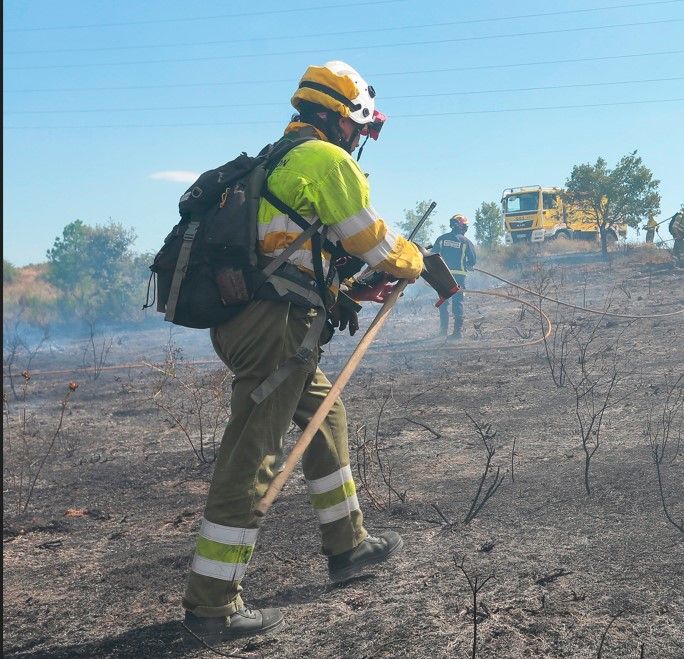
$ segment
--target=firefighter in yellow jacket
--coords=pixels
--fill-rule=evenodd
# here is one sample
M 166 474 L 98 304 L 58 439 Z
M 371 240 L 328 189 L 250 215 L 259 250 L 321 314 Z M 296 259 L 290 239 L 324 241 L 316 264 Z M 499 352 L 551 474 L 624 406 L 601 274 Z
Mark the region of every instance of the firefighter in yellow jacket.
M 652 244 L 654 241 L 655 233 L 657 229 L 658 224 L 651 213 L 646 224 L 643 228 L 646 230 L 646 235 L 645 242 Z
M 273 478 L 282 454 L 282 440 L 292 421 L 304 428 L 332 386 L 318 366 L 319 350 L 298 352 L 321 310 L 275 298 L 253 300 L 236 318 L 211 330 L 213 346 L 234 374 L 231 415 L 218 455 L 183 602 L 186 626 L 207 641 L 220 640 L 275 630 L 283 621 L 279 609 L 249 609 L 243 604 L 240 585 L 257 542 L 259 522 L 253 511 Z M 422 255 L 416 246 L 392 231 L 371 204 L 368 181 L 352 156 L 362 136 L 376 138 L 385 118 L 375 109 L 375 92 L 350 65 L 337 61 L 307 68 L 291 101 L 298 113 L 284 131 L 286 135 L 315 137 L 292 148 L 267 177 L 268 191 L 309 221 L 321 218 L 328 243 L 344 249 L 351 259 L 398 278 L 416 279 L 423 269 Z M 342 402 L 338 399 L 303 457 L 303 470 L 312 506 L 318 519 L 331 581 L 344 581 L 401 550 L 402 538 L 392 530 L 370 537 L 364 526 L 350 465 L 346 415 Z M 263 197 L 258 208 L 258 246 L 264 260 L 280 255 L 303 230 Z M 325 249 L 318 265 L 310 239 L 289 256 L 287 265 L 311 279 L 324 279 L 333 299 L 340 285 L 330 269 L 332 255 Z M 301 358 L 284 383 L 268 391 L 258 391 L 261 383 L 297 354 Z M 334 326 L 354 332 L 359 326 L 354 313 L 334 304 L 328 314 Z M 356 299 L 380 299 L 389 287 L 386 280 L 368 296 L 349 291 Z

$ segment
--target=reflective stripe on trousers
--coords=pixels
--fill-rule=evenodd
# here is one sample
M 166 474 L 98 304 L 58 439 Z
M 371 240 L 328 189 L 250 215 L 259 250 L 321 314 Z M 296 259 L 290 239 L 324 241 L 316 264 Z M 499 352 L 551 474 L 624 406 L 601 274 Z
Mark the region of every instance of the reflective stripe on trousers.
M 317 513 L 321 524 L 327 524 L 346 517 L 352 512 L 361 509 L 356 495 L 356 490 L 350 466 L 348 465 L 330 474 L 318 479 L 307 481 L 309 491 L 312 504 Z
M 227 581 L 238 581 L 243 578 L 254 550 L 259 529 L 250 529 L 219 525 L 211 522 L 203 518 L 196 544 L 195 554 L 191 569 L 198 574 Z

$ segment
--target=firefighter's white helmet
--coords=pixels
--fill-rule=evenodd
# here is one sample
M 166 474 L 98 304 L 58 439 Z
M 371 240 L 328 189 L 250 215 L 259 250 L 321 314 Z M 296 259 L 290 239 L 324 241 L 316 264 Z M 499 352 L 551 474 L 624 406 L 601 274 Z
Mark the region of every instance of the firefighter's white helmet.
M 375 90 L 360 75 L 355 69 L 345 62 L 335 60 L 328 62 L 322 66 L 309 66 L 300 80 L 299 86 L 292 98 L 292 105 L 299 110 L 299 101 L 308 101 L 338 112 L 341 116 L 348 117 L 357 124 L 364 125 L 369 124 L 376 119 L 375 104 Z

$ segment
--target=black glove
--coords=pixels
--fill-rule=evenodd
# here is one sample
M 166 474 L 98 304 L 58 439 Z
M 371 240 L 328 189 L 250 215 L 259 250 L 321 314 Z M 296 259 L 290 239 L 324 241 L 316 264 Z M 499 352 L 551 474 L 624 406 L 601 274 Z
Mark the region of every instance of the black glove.
M 351 309 L 337 303 L 328 311 L 328 319 L 334 329 L 336 328 L 343 332 L 348 326 L 350 336 L 353 336 L 359 328 L 359 325 L 357 313 Z

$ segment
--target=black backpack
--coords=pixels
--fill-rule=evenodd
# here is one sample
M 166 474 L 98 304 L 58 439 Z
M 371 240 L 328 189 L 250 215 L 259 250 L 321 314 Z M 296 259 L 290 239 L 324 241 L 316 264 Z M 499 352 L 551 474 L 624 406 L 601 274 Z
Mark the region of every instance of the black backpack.
M 257 157 L 251 157 L 244 153 L 220 167 L 204 172 L 181 197 L 179 203 L 180 220 L 165 239 L 150 268 L 156 281 L 157 310 L 165 314 L 165 320 L 182 326 L 203 329 L 217 326 L 235 317 L 254 296 L 270 275 L 297 249 L 310 238 L 314 246 L 314 263 L 320 260 L 320 220 L 311 224 L 269 192 L 265 188 L 267 176 L 288 151 L 312 137 L 300 137 L 292 139 L 286 137 L 264 148 Z M 257 210 L 262 196 L 293 219 L 303 230 L 298 239 L 266 268 L 260 268 L 257 255 Z M 317 279 L 318 295 L 322 285 Z

